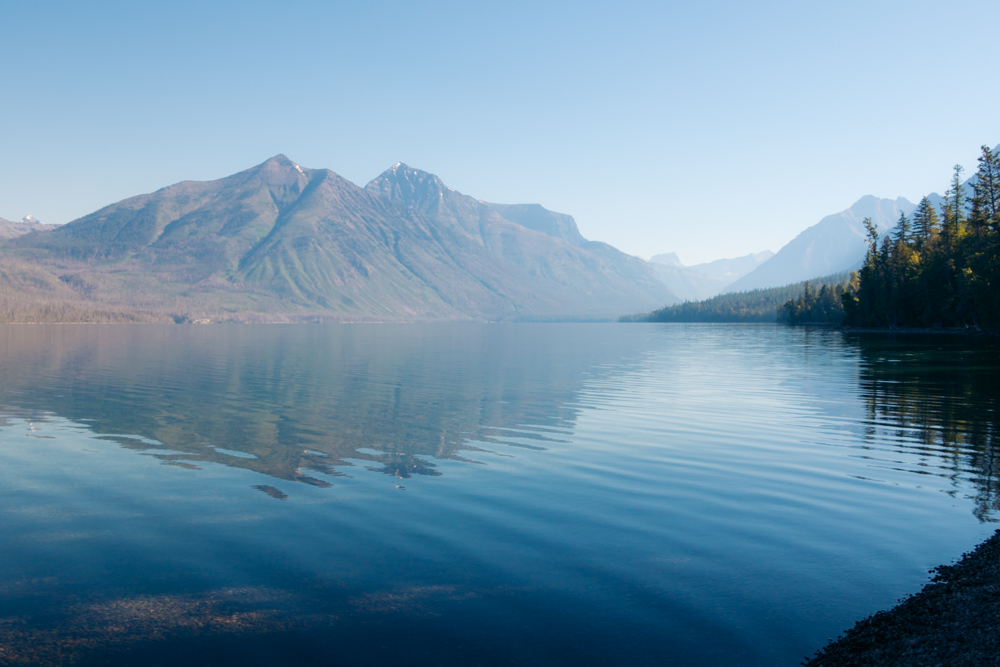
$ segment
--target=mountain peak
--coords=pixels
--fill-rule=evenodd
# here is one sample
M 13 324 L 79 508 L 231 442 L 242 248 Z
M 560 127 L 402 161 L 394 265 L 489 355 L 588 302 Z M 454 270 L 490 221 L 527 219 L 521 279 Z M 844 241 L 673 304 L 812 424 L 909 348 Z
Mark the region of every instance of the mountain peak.
M 39 220 L 30 214 L 25 216 L 21 219 L 20 223 L 25 224 L 41 224 Z
M 410 166 L 402 162 L 398 162 L 377 177 L 372 182 L 378 181 L 384 179 L 406 180 L 424 182 L 432 182 L 438 184 L 443 188 L 450 189 L 445 186 L 439 177 L 431 173 Z
M 669 266 L 674 266 L 683 267 L 683 265 L 677 254 L 672 252 L 653 255 L 649 261 L 653 263 L 661 264 Z
M 289 159 L 286 155 L 280 153 L 270 158 L 257 167 L 260 169 L 272 169 L 277 168 L 294 169 L 301 173 L 306 173 L 300 165 Z
M 443 197 L 445 192 L 454 193 L 454 190 L 446 186 L 438 176 L 409 166 L 402 162 L 398 162 L 366 185 L 365 189 L 376 194 L 413 206 L 429 202 L 435 202 Z
M 239 173 L 229 178 L 246 179 L 258 179 L 273 186 L 290 186 L 297 183 L 301 189 L 304 180 L 308 180 L 314 170 L 306 170 L 283 154 L 278 154 L 248 170 Z

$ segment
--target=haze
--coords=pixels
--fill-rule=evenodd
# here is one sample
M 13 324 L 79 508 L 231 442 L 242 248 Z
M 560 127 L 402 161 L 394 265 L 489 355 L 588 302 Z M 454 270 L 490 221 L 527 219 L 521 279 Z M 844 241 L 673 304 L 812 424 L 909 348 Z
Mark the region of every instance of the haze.
M 0 217 L 18 219 L 29 213 L 46 222 L 65 223 L 114 201 L 186 179 L 218 179 L 281 152 L 303 164 L 330 169 L 361 185 L 399 160 L 436 174 L 457 190 L 496 202 L 534 202 L 575 216 L 583 235 L 641 256 L 675 251 L 686 264 L 779 248 L 806 227 L 868 194 L 912 199 L 947 186 L 950 164 L 961 163 L 971 172 L 981 143 L 996 144 L 998 91 L 975 54 L 994 42 L 1000 7 L 994 2 L 964 2 L 960 13 L 944 3 L 870 2 L 826 6 L 773 2 L 758 4 L 707 2 L 691 8 L 656 4 L 506 3 L 365 3 L 361 6 L 303 2 L 280 6 L 257 2 L 201 4 L 177 2 L 152 6 L 117 3 L 16 3 L 5 7 L 0 116 Z

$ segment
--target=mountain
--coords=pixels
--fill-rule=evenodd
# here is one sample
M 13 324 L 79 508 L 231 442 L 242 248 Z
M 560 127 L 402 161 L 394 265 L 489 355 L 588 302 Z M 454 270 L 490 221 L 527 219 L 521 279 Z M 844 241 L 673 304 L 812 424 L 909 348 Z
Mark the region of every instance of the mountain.
M 901 212 L 911 215 L 916 205 L 901 197 L 896 199 L 880 199 L 870 195 L 860 199 L 847 210 L 828 216 L 804 231 L 780 250 L 773 258 L 751 273 L 727 287 L 725 292 L 735 292 L 767 287 L 779 286 L 824 275 L 857 269 L 863 261 L 867 250 L 865 241 L 866 233 L 860 221 L 870 216 L 882 235 L 896 227 Z M 971 209 L 971 195 L 978 176 L 974 174 L 963 183 L 967 211 Z M 939 193 L 930 193 L 927 198 L 939 212 L 944 199 Z M 993 148 L 994 153 L 1000 151 L 999 145 Z M 978 167 L 967 170 L 976 172 Z
M 882 199 L 869 195 L 860 199 L 849 208 L 839 213 L 828 216 L 802 232 L 756 269 L 726 287 L 725 292 L 738 292 L 779 286 L 854 269 L 866 254 L 866 232 L 862 224 L 865 217 L 870 217 L 881 233 L 892 229 L 902 213 L 911 215 L 916 206 L 904 198 Z
M 451 256 L 455 263 L 489 290 L 483 298 L 517 303 L 522 317 L 605 316 L 621 307 L 614 304 L 617 299 L 648 299 L 659 293 L 672 302 L 678 300 L 656 280 L 654 275 L 642 260 L 625 254 L 607 244 L 586 240 L 580 234 L 572 217 L 549 211 L 536 204 L 506 205 L 487 203 L 462 194 L 444 185 L 438 177 L 399 163 L 371 181 L 364 189 L 433 221 L 435 228 L 451 235 L 446 245 L 466 248 L 468 254 Z M 441 283 L 439 276 L 425 275 L 427 283 Z M 449 289 L 443 282 L 439 289 Z
M 769 250 L 760 252 L 749 254 L 741 257 L 729 259 L 721 259 L 688 267 L 691 270 L 712 277 L 729 282 L 734 281 L 749 273 L 776 254 Z
M 743 257 L 717 260 L 687 267 L 682 264 L 675 252 L 656 255 L 650 259 L 650 263 L 659 279 L 667 286 L 670 291 L 685 301 L 700 301 L 719 294 L 730 284 L 751 271 L 774 255 L 770 250 L 758 253 L 752 253 Z
M 596 242 L 586 241 L 579 232 L 574 219 L 568 215 L 547 210 L 537 204 L 517 204 L 513 205 L 495 204 L 488 204 L 489 207 L 496 211 L 504 218 L 525 227 L 563 240 L 580 247 L 595 247 Z
M 38 222 L 33 216 L 27 216 L 19 222 L 14 222 L 0 218 L 0 240 L 4 239 L 8 239 L 34 232 L 46 232 L 56 228 L 58 226 Z
M 187 181 L 113 204 L 42 235 L 28 235 L 7 241 L 1 257 L 47 269 L 82 299 L 109 307 L 142 309 L 179 319 L 287 320 L 312 319 L 399 321 L 407 320 L 602 319 L 676 300 L 643 261 L 603 244 L 582 239 L 572 218 L 534 205 L 509 206 L 484 203 L 447 187 L 438 177 L 398 163 L 362 188 L 326 169 L 306 169 L 281 154 L 251 169 L 212 182 Z
M 683 266 L 683 265 L 679 257 L 676 253 L 671 252 L 669 253 L 664 253 L 655 255 L 650 258 L 650 263 L 671 266 Z

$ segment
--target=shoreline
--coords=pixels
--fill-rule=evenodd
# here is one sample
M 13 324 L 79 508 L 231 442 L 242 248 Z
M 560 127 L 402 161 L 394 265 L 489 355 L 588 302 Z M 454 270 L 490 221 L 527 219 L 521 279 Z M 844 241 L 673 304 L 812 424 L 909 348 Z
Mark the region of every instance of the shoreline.
M 977 337 L 996 337 L 998 333 L 970 327 L 965 328 L 953 327 L 946 328 L 942 327 L 908 327 L 874 328 L 834 327 L 838 330 L 848 333 L 902 334 L 907 335 L 941 335 Z
M 887 667 L 918 666 L 978 667 L 1000 665 L 1000 556 L 1000 529 L 952 565 L 941 565 L 934 569 L 935 576 L 922 590 L 906 598 L 890 609 L 878 612 L 860 621 L 802 663 L 807 667 Z

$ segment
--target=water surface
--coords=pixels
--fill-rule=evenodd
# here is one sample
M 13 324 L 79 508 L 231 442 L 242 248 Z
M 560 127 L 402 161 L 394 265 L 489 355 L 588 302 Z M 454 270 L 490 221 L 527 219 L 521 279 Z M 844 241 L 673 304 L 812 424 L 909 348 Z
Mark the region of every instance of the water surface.
M 558 664 L 793 665 L 858 619 L 921 587 L 931 567 L 954 559 L 992 532 L 997 511 L 997 353 L 992 344 L 947 338 L 895 338 L 760 325 L 457 325 L 129 326 L 0 326 L 0 662 L 175 664 L 181 660 L 219 664 L 287 664 L 304 661 L 422 664 Z

